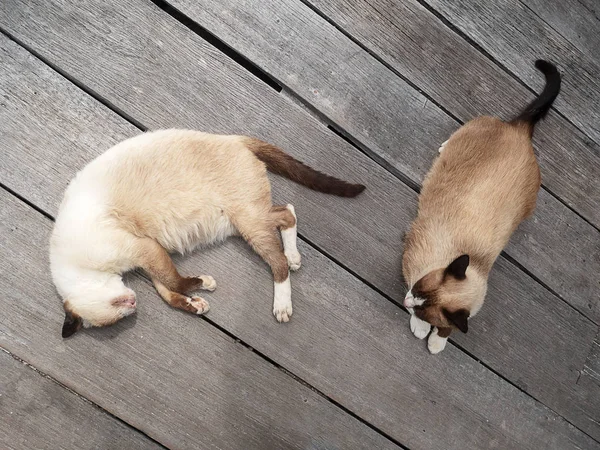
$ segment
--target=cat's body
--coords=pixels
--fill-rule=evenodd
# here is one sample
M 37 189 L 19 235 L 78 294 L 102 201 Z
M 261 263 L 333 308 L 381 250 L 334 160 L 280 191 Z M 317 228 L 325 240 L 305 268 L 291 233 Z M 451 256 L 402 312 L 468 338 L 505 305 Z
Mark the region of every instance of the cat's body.
M 275 281 L 274 313 L 279 321 L 288 321 L 292 311 L 288 266 L 294 270 L 300 266 L 300 256 L 296 248 L 296 221 L 293 206 L 272 206 L 270 185 L 266 173 L 267 169 L 319 191 L 350 197 L 357 195 L 364 189 L 316 172 L 267 143 L 247 137 L 214 135 L 188 130 L 164 130 L 138 136 L 118 144 L 86 166 L 69 185 L 59 211 L 51 241 L 50 254 L 53 279 L 63 300 L 66 313 L 63 335 L 70 335 L 83 325 L 101 326 L 110 324 L 135 311 L 135 294 L 123 284 L 120 275 L 139 266 L 149 273 L 160 295 L 172 306 L 200 314 L 208 310 L 208 304 L 200 297 L 187 297 L 185 293 L 201 289 L 212 290 L 217 286 L 211 276 L 181 278 L 169 257 L 168 252 L 188 252 L 199 246 L 221 241 L 234 234 L 241 234 L 271 267 Z M 282 232 L 283 250 L 277 234 L 278 227 Z
M 514 120 L 508 123 L 492 117 L 480 117 L 467 123 L 451 136 L 442 146 L 440 154 L 425 179 L 419 199 L 418 215 L 406 237 L 403 259 L 403 274 L 409 290 L 404 303 L 411 313 L 410 328 L 417 337 L 424 338 L 434 326 L 428 345 L 431 353 L 442 351 L 452 328 L 467 332 L 467 319 L 474 316 L 482 306 L 486 292 L 488 275 L 495 261 L 521 221 L 533 213 L 540 184 L 540 171 L 530 142 L 534 125 L 546 114 L 560 89 L 560 77 L 554 66 L 545 62 L 537 62 L 536 66 L 546 74 L 547 83 L 543 93 Z

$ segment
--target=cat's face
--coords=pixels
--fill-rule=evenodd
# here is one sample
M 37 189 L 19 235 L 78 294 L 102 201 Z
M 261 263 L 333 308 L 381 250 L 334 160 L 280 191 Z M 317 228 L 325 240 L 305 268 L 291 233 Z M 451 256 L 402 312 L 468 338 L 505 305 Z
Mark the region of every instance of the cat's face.
M 467 319 L 479 309 L 482 300 L 480 281 L 467 275 L 467 269 L 470 261 L 468 255 L 463 255 L 451 263 L 448 267 L 434 270 L 428 273 L 415 283 L 405 297 L 404 306 L 413 309 L 416 316 L 420 319 L 438 328 L 454 328 L 466 333 L 468 329 Z
M 133 290 L 126 288 L 121 282 L 121 286 L 96 286 L 92 288 L 88 288 L 72 295 L 64 302 L 65 316 L 62 332 L 62 337 L 69 337 L 83 327 L 95 326 L 98 327 L 110 325 L 127 316 L 133 314 L 136 310 L 136 297 Z

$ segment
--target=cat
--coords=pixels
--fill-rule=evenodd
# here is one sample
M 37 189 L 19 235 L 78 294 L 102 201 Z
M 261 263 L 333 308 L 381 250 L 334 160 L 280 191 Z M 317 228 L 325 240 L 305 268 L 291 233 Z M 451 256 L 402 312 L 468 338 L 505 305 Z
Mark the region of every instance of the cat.
M 364 185 L 348 183 L 321 173 L 303 164 L 276 147 L 260 140 L 243 136 L 213 135 L 197 131 L 172 129 L 145 133 L 119 143 L 91 162 L 77 174 L 67 188 L 57 216 L 50 243 L 50 258 L 52 278 L 62 299 L 65 313 L 62 336 L 69 337 L 83 327 L 110 325 L 136 311 L 136 294 L 122 283 L 122 273 L 141 267 L 150 277 L 156 289 L 165 302 L 172 306 L 192 313 L 203 314 L 209 310 L 209 305 L 202 297 L 188 295 L 201 290 L 214 291 L 217 282 L 210 276 L 185 277 L 179 274 L 170 257 L 171 252 L 188 253 L 198 246 L 222 241 L 230 235 L 240 234 L 270 266 L 274 279 L 273 313 L 279 322 L 288 322 L 292 314 L 291 290 L 289 270 L 297 270 L 302 262 L 296 246 L 297 221 L 293 206 L 273 206 L 267 170 L 317 191 L 343 197 L 355 197 L 365 189 Z M 281 241 L 276 230 L 281 230 Z
M 533 213 L 541 181 L 540 173 L 531 142 L 535 124 L 545 117 L 560 90 L 561 78 L 557 68 L 547 61 L 537 60 L 534 65 L 545 75 L 546 83 L 542 93 L 509 123 L 493 117 L 480 117 L 470 121 L 456 131 L 439 149 L 440 154 L 425 178 L 419 198 L 418 213 L 406 236 L 402 264 L 403 275 L 409 289 L 403 303 L 409 311 L 411 332 L 419 339 L 425 338 L 433 328 L 428 340 L 428 349 L 433 355 L 442 351 L 452 330 L 468 331 L 468 319 L 476 315 L 482 306 L 487 289 L 488 275 L 495 261 L 519 224 Z

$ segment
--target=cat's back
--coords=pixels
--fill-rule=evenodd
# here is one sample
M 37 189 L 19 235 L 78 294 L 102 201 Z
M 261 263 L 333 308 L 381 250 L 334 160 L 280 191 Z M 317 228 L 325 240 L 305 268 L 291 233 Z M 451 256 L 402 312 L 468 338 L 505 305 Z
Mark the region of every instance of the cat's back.
M 439 207 L 455 208 L 462 204 L 468 204 L 481 213 L 492 215 L 493 211 L 518 214 L 529 211 L 531 201 L 535 202 L 540 183 L 539 169 L 532 147 L 530 137 L 525 130 L 492 117 L 480 117 L 469 122 L 453 134 L 427 176 L 423 186 L 421 201 Z

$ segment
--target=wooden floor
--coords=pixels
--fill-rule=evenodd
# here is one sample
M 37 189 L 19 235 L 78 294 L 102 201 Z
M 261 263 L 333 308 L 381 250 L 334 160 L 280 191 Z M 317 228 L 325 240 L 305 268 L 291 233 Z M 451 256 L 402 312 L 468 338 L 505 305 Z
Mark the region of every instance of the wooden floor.
M 218 0 L 79 0 L 3 0 L 0 4 L 0 287 L 0 449 L 196 448 L 201 449 L 600 449 L 600 7 L 596 0 Z M 315 193 L 283 179 L 272 178 L 275 200 L 296 205 L 304 267 L 292 276 L 294 315 L 289 324 L 277 324 L 271 313 L 272 281 L 267 267 L 240 239 L 176 260 L 184 274 L 210 273 L 219 282 L 210 313 L 202 319 L 167 308 L 144 277 L 134 274 L 126 278 L 141 300 L 137 315 L 108 328 L 87 330 L 65 341 L 59 336 L 64 313 L 49 274 L 47 251 L 52 222 L 64 189 L 78 169 L 117 142 L 145 130 L 181 126 L 219 133 L 249 134 L 274 143 L 313 167 L 368 186 L 360 198 L 349 200 Z M 482 113 L 509 118 L 542 90 L 543 78 L 532 64 L 539 56 L 556 62 L 564 76 L 563 89 L 547 119 L 537 128 L 534 139 L 543 177 L 536 215 L 521 226 L 493 270 L 486 304 L 466 335 L 454 334 L 444 353 L 434 356 L 409 332 L 407 312 L 399 305 L 405 293 L 400 274 L 401 238 L 415 214 L 418 188 L 440 145 L 462 123 Z

